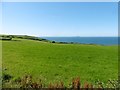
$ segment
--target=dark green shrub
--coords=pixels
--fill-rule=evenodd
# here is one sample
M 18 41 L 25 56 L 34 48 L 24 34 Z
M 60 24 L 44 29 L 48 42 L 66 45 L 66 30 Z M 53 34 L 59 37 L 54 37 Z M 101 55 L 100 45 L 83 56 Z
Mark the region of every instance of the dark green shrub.
M 2 75 L 2 81 L 8 81 L 13 78 L 11 75 L 4 73 Z
M 52 43 L 55 43 L 55 41 L 52 41 Z

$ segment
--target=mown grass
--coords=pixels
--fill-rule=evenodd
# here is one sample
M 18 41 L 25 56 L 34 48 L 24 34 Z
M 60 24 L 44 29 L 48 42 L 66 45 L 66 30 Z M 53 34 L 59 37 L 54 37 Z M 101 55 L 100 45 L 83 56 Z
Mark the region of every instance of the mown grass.
M 88 82 L 95 83 L 95 81 L 99 79 L 100 81 L 107 82 L 108 79 L 118 79 L 118 47 L 116 46 L 107 46 L 95 45 L 75 44 L 63 44 L 51 43 L 39 41 L 30 40 L 22 39 L 15 39 L 15 38 L 11 40 L 13 41 L 2 41 L 2 66 L 3 71 L 13 76 L 13 80 L 15 78 L 21 77 L 26 74 L 30 74 L 35 78 L 32 80 L 36 81 L 40 79 L 46 83 L 61 81 L 64 81 L 66 85 L 68 85 L 74 77 L 80 77 L 82 81 L 80 82 Z

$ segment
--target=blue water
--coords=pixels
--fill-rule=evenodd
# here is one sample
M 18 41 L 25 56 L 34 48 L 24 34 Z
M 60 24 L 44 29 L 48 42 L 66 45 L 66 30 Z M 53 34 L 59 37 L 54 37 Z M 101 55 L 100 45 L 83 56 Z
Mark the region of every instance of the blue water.
M 42 38 L 54 41 L 59 42 L 71 42 L 78 43 L 91 44 L 95 44 L 108 45 L 117 45 L 118 43 L 118 37 L 42 37 Z

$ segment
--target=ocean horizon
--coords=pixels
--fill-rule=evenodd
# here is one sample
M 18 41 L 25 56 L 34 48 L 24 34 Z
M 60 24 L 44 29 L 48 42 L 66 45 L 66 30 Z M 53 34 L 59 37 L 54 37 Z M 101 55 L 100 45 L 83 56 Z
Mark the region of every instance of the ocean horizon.
M 76 43 L 89 44 L 94 44 L 107 45 L 118 45 L 118 37 L 40 37 L 48 40 L 50 40 L 58 42 L 69 42 L 67 43 L 72 42 Z

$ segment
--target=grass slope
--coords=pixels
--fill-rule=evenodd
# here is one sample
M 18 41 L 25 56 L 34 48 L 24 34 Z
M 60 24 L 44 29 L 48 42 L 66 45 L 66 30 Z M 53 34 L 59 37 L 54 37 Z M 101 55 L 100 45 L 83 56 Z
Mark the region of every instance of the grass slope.
M 22 39 L 14 39 L 11 41 L 2 41 L 2 61 L 3 69 L 7 69 L 6 72 L 14 77 L 14 78 L 21 77 L 27 73 L 27 74 L 31 74 L 34 78 L 34 80 L 38 80 L 38 78 L 41 78 L 45 83 L 60 81 L 60 80 L 65 82 L 65 84 L 69 84 L 70 81 L 71 83 L 72 78 L 80 76 L 82 82 L 88 81 L 93 83 L 98 79 L 105 82 L 109 79 L 111 78 L 113 79 L 117 79 L 118 73 L 118 55 L 117 57 L 118 52 L 117 51 L 118 47 L 116 46 L 108 46 L 92 45 L 72 44 L 61 44 L 51 43 L 39 41 L 30 40 Z

